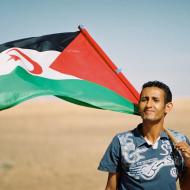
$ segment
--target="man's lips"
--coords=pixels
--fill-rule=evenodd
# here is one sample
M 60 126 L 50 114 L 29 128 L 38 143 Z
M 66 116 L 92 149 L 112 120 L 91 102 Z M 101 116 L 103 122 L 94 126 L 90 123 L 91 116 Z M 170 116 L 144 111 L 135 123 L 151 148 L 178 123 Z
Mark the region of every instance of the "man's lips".
M 154 113 L 156 111 L 152 110 L 144 110 L 144 113 Z

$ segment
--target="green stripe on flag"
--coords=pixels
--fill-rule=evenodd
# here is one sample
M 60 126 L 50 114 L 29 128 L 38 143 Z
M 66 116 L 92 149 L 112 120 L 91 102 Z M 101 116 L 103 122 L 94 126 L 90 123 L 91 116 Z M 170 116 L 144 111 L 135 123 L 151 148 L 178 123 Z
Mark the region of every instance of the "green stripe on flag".
M 137 107 L 131 102 L 119 95 L 113 91 L 106 88 L 95 83 L 83 80 L 70 79 L 62 80 L 54 80 L 40 77 L 32 75 L 27 72 L 21 67 L 17 67 L 16 69 L 9 74 L 0 76 L 0 110 L 8 108 L 20 103 L 21 102 L 32 98 L 37 96 L 48 95 L 54 95 L 60 98 L 73 103 L 85 106 L 119 112 L 134 114 L 138 114 Z

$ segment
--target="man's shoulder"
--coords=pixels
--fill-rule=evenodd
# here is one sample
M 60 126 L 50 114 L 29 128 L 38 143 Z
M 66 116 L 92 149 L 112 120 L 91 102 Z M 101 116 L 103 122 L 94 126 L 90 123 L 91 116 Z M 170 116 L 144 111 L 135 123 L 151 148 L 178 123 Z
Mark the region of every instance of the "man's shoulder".
M 168 128 L 168 129 L 176 139 L 178 141 L 187 141 L 187 137 L 183 134 L 182 133 L 175 130 L 171 129 Z
M 133 128 L 135 129 L 125 131 L 117 134 L 115 137 L 119 140 L 120 144 L 125 144 L 130 142 L 134 139 L 135 135 L 135 132 L 137 128 Z

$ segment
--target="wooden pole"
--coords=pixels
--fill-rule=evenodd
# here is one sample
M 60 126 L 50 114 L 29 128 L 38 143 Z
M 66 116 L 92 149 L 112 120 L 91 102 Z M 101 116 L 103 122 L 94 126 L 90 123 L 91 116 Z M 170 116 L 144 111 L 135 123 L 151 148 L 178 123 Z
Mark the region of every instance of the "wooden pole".
M 174 145 L 177 144 L 177 140 L 176 139 L 169 130 L 164 127 L 164 130 L 170 139 L 174 144 Z

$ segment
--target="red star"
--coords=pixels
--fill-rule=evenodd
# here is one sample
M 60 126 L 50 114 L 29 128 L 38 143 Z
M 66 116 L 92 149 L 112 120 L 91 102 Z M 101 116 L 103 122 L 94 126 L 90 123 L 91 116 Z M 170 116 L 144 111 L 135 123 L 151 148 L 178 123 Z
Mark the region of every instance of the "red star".
M 9 55 L 10 57 L 8 60 L 8 61 L 12 59 L 16 61 L 21 60 L 20 57 L 19 57 L 16 55 Z

